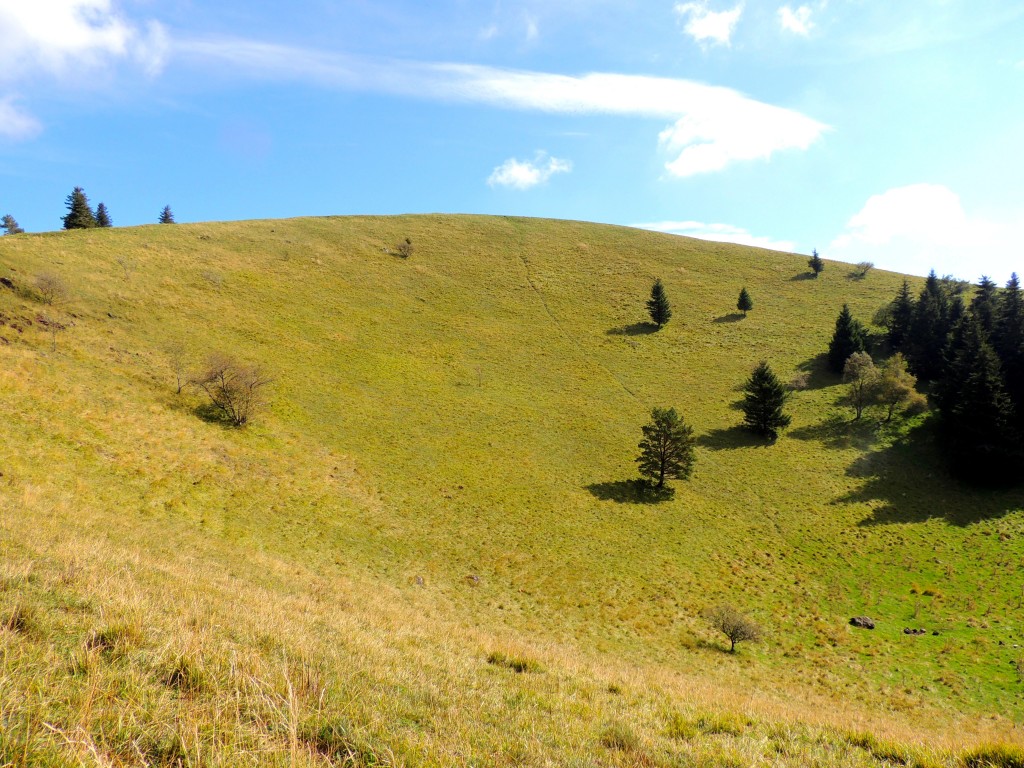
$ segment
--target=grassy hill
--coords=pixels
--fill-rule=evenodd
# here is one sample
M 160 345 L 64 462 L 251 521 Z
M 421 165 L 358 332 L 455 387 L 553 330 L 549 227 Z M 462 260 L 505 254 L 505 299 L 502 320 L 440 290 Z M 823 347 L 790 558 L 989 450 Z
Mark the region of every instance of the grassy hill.
M 982 492 L 957 484 L 941 472 L 927 416 L 888 425 L 846 423 L 837 382 L 820 359 L 844 301 L 866 322 L 894 294 L 903 276 L 877 271 L 852 280 L 849 266 L 831 262 L 818 280 L 808 279 L 805 257 L 593 224 L 469 215 L 299 219 L 64 232 L 0 238 L 0 346 L 0 764 L 199 765 L 774 765 L 985 764 L 964 757 L 981 743 L 1015 742 L 1024 707 L 1024 498 L 1020 491 Z M 262 364 L 275 376 L 268 408 L 244 431 L 205 420 L 199 392 L 175 393 L 176 359 L 197 367 L 214 350 Z M 632 487 L 637 442 L 652 405 L 677 407 L 699 436 L 696 470 L 670 500 L 645 504 Z M 785 380 L 806 372 L 810 384 L 791 398 L 792 427 L 771 446 L 739 430 L 738 387 L 761 358 Z M 730 655 L 699 614 L 718 602 L 733 602 L 766 626 L 767 640 Z M 658 333 L 647 332 L 643 303 L 658 276 L 673 303 L 673 320 Z M 69 287 L 67 300 L 48 306 L 31 289 L 39 274 L 55 274 Z M 863 613 L 879 622 L 875 631 L 852 629 L 846 621 Z M 745 319 L 734 308 L 744 285 L 756 304 Z M 416 248 L 408 260 L 390 253 L 407 236 Z

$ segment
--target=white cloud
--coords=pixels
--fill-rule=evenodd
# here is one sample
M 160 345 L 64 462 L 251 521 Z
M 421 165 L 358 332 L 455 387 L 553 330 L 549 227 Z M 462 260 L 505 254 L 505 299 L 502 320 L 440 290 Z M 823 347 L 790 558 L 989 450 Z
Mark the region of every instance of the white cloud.
M 17 140 L 28 138 L 38 133 L 42 128 L 37 120 L 29 114 L 18 107 L 14 102 L 13 97 L 1 97 L 0 102 L 0 137 Z
M 778 8 L 778 15 L 782 29 L 807 38 L 814 26 L 812 19 L 811 21 L 812 10 L 809 5 L 802 5 L 795 9 L 791 8 L 788 4 Z
M 115 59 L 132 59 L 150 71 L 158 70 L 167 46 L 167 37 L 163 28 L 155 22 L 150 22 L 142 29 L 131 23 L 115 10 L 111 0 L 0 0 L 0 73 L 0 78 L 7 79 L 42 70 L 59 76 L 76 73 L 83 67 L 94 67 Z
M 569 161 L 553 157 L 548 157 L 544 152 L 539 152 L 533 161 L 521 161 L 514 158 L 510 158 L 494 169 L 487 180 L 488 185 L 508 187 L 519 190 L 526 190 L 545 182 L 552 176 L 558 173 L 569 173 L 573 167 Z
M 269 79 L 301 79 L 331 86 L 466 103 L 480 103 L 502 108 L 573 114 L 606 114 L 674 120 L 659 136 L 661 147 L 675 156 L 665 165 L 673 175 L 683 177 L 722 169 L 733 162 L 767 158 L 785 149 L 807 149 L 828 127 L 796 111 L 763 103 L 733 90 L 680 79 L 609 73 L 592 73 L 576 76 L 459 64 L 407 62 L 336 55 L 250 41 L 217 39 L 181 41 L 174 46 L 178 54 L 207 66 L 212 63 L 227 64 L 235 70 Z
M 687 2 L 675 4 L 674 10 L 685 22 L 684 31 L 697 42 L 702 44 L 709 43 L 729 46 L 731 42 L 731 37 L 743 10 L 743 3 L 739 4 L 730 10 L 717 12 L 710 10 L 706 2 Z
M 1013 224 L 967 213 L 957 194 L 945 186 L 921 183 L 892 189 L 869 198 L 861 210 L 850 218 L 843 232 L 838 235 L 823 256 L 851 262 L 869 260 L 890 268 L 916 274 L 925 274 L 933 268 L 940 274 L 953 274 L 966 279 L 976 279 L 984 272 L 998 279 L 1005 279 L 1013 269 L 1019 269 L 1021 265 L 1012 263 L 1018 256 L 1017 236 Z
M 742 228 L 727 224 L 715 223 L 710 224 L 696 221 L 662 221 L 660 222 L 642 223 L 631 225 L 638 228 L 720 242 L 727 242 L 787 252 L 795 252 L 796 245 L 792 240 L 778 240 L 768 237 L 754 235 Z

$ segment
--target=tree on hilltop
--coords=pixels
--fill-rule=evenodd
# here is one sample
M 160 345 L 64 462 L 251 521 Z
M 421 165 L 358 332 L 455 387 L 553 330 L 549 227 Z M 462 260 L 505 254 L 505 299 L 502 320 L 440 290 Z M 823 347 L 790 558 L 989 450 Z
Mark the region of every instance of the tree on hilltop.
M 673 314 L 663 286 L 662 282 L 659 277 L 652 286 L 650 298 L 646 304 L 651 320 L 657 325 L 659 329 L 667 323 Z
M 867 332 L 863 325 L 853 317 L 847 304 L 844 304 L 836 321 L 834 333 L 829 345 L 828 356 L 828 363 L 831 370 L 836 373 L 842 373 L 847 359 L 856 352 L 865 352 L 867 347 Z
M 745 318 L 749 310 L 753 309 L 754 304 L 750 295 L 744 286 L 739 293 L 737 304 L 737 309 L 741 311 Z
M 744 415 L 744 426 L 754 432 L 774 440 L 778 437 L 778 431 L 790 425 L 791 417 L 784 413 L 783 409 L 788 396 L 786 389 L 771 369 L 767 361 L 761 361 L 753 371 L 743 387 L 744 397 L 742 404 Z
M 695 441 L 692 428 L 686 424 L 673 408 L 664 408 L 654 407 L 651 413 L 651 422 L 642 427 L 643 438 L 639 445 L 641 453 L 636 459 L 641 476 L 655 482 L 654 487 L 659 489 L 663 487 L 665 480 L 674 478 L 685 479 L 690 476 L 695 459 L 694 450 Z
M 84 228 L 95 228 L 97 224 L 96 217 L 89 205 L 88 199 L 84 191 L 81 187 L 76 186 L 66 200 L 67 214 L 62 217 L 64 229 L 68 230 Z
M 5 234 L 10 235 L 23 233 L 24 231 L 12 215 L 8 214 L 3 216 L 0 226 L 5 230 Z
M 102 228 L 107 228 L 112 227 L 112 221 L 109 215 L 109 213 L 104 203 L 101 201 L 97 207 L 95 215 L 96 221 L 96 226 Z
M 169 205 L 166 205 L 162 210 L 159 216 L 158 223 L 163 224 L 172 224 L 176 223 L 171 209 Z
M 815 278 L 825 269 L 825 262 L 819 255 L 816 249 L 812 250 L 812 255 L 808 262 L 808 265 L 811 269 Z

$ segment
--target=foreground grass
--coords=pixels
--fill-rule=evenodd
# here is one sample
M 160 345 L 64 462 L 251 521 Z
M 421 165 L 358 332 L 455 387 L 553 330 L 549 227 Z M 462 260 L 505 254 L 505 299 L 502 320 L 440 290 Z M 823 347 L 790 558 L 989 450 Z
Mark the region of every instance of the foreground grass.
M 475 217 L 400 217 L 153 227 L 1 239 L 0 264 L 21 291 L 0 289 L 0 370 L 4 591 L 0 704 L 6 762 L 216 763 L 491 764 L 794 764 L 955 763 L 970 744 L 1013 737 L 1021 711 L 1019 616 L 1022 517 L 1019 493 L 985 494 L 953 484 L 935 469 L 927 419 L 886 430 L 850 427 L 830 415 L 837 389 L 817 363 L 843 300 L 866 320 L 894 291 L 900 277 L 879 272 L 854 281 L 835 263 L 815 282 L 797 257 L 594 225 Z M 268 364 L 277 378 L 270 411 L 240 433 L 198 419 L 194 394 L 175 395 L 171 360 L 181 345 L 195 363 L 215 348 Z M 639 428 L 652 405 L 676 405 L 701 435 L 697 472 L 668 502 L 642 504 L 629 483 Z M 736 431 L 735 388 L 763 355 L 784 378 L 806 369 L 812 386 L 793 397 L 794 429 L 771 447 Z M 721 599 L 738 603 L 770 627 L 769 641 L 730 657 L 699 620 L 700 609 Z M 662 277 L 674 306 L 673 322 L 657 334 L 645 333 L 642 303 L 655 276 Z M 56 308 L 41 304 L 25 289 L 38 272 L 57 272 L 71 287 L 71 299 Z M 753 294 L 756 309 L 741 321 L 731 310 L 741 284 Z M 874 634 L 848 628 L 846 618 L 864 612 L 880 621 Z M 417 247 L 411 260 L 396 259 L 385 250 L 408 235 Z M 910 624 L 941 634 L 907 638 Z M 68 326 L 54 336 L 40 318 Z

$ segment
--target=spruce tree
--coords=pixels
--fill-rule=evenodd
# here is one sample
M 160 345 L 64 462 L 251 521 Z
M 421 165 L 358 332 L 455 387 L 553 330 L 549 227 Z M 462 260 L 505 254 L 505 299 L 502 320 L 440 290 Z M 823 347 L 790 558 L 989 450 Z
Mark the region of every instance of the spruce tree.
M 762 361 L 754 370 L 743 386 L 744 397 L 742 408 L 744 415 L 744 426 L 754 432 L 775 440 L 779 430 L 790 425 L 791 417 L 782 411 L 787 398 L 787 392 L 766 361 Z
M 112 227 L 112 221 L 109 215 L 109 213 L 104 203 L 100 202 L 96 210 L 96 215 L 95 213 L 97 227 L 107 228 Z
M 1023 417 L 1024 415 L 1024 300 L 1017 275 L 1013 273 L 999 299 L 992 335 L 992 344 L 1000 359 L 1008 393 Z
M 887 322 L 887 339 L 890 349 L 896 351 L 903 350 L 909 335 L 914 313 L 914 300 L 910 291 L 908 282 L 904 280 L 896 297 L 892 303 Z
M 971 313 L 982 329 L 986 336 L 992 336 L 998 311 L 998 288 L 996 283 L 986 276 L 981 276 L 977 291 L 970 304 Z
M 820 258 L 818 253 L 815 248 L 812 252 L 812 255 L 808 262 L 808 265 L 811 269 L 815 278 L 825 269 L 825 265 L 824 260 Z
M 737 309 L 743 312 L 744 317 L 746 317 L 747 312 L 753 308 L 754 304 L 746 288 L 744 286 L 740 291 L 737 303 Z
M 5 230 L 5 234 L 10 235 L 23 233 L 24 231 L 12 215 L 8 214 L 3 216 L 0 226 Z
M 636 459 L 641 476 L 655 482 L 655 488 L 662 488 L 666 479 L 675 478 L 685 479 L 690 476 L 695 459 L 694 450 L 695 441 L 692 428 L 688 426 L 673 408 L 662 408 L 654 407 L 651 413 L 652 422 L 642 427 L 643 438 L 639 445 L 641 453 Z
M 836 320 L 834 333 L 829 345 L 828 356 L 828 363 L 831 370 L 836 373 L 842 373 L 847 359 L 854 353 L 867 351 L 867 333 L 863 325 L 853 317 L 847 304 L 844 304 Z
M 950 319 L 950 309 L 949 286 L 941 281 L 932 269 L 915 305 L 909 333 L 903 348 L 911 368 L 920 380 L 935 380 L 941 375 L 944 363 L 943 355 L 952 326 Z
M 650 297 L 646 304 L 651 320 L 660 328 L 668 322 L 672 315 L 671 307 L 666 295 L 661 279 L 657 279 L 652 287 Z
M 167 205 L 162 209 L 157 223 L 164 224 L 174 224 L 175 222 L 174 216 L 169 205 Z
M 65 229 L 93 228 L 97 226 L 95 215 L 89 205 L 88 199 L 82 188 L 76 186 L 66 200 L 67 214 L 62 218 Z

